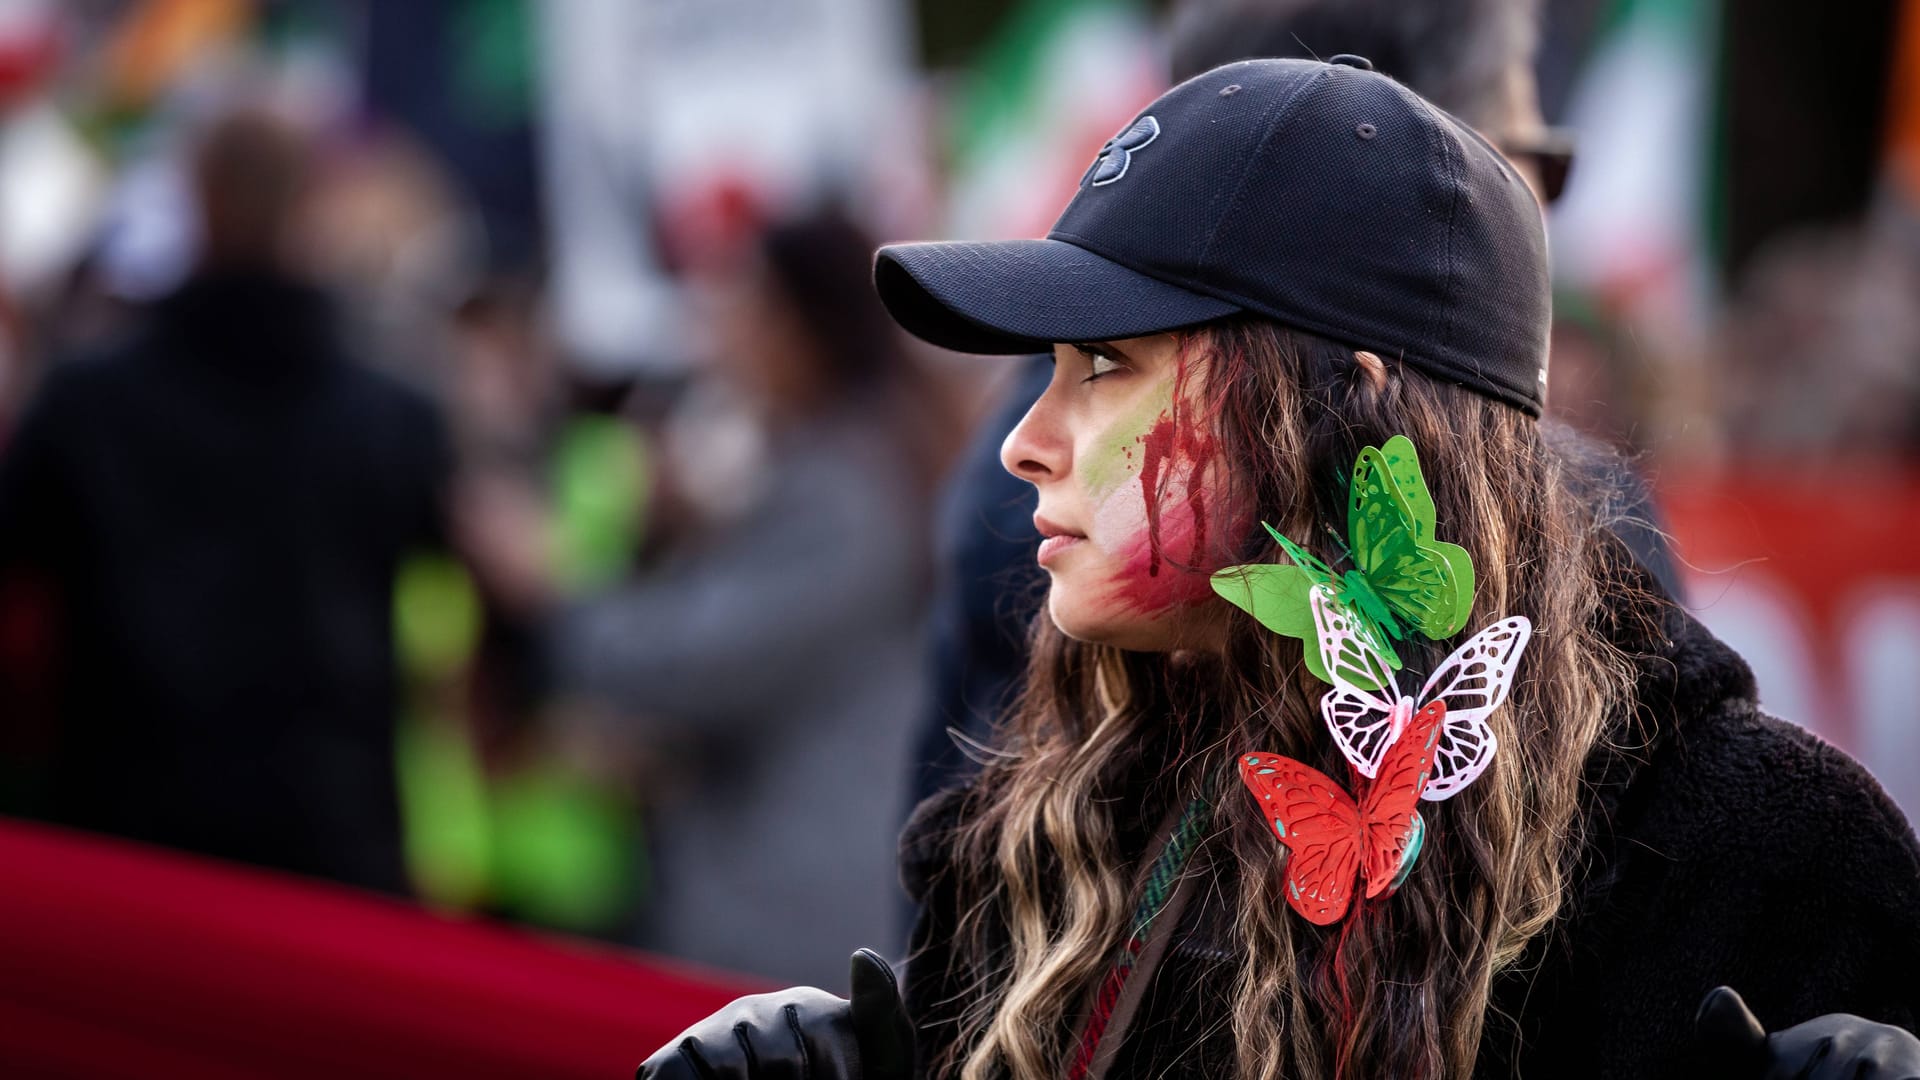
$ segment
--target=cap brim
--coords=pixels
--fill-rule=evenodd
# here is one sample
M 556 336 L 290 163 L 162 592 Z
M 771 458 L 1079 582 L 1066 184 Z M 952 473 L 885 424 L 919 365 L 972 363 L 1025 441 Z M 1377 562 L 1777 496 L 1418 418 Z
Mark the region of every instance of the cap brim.
M 953 351 L 982 354 L 1017 354 L 1048 350 L 1054 342 L 1100 341 L 1148 335 L 1205 322 L 1241 310 L 1240 306 L 1157 280 L 1067 242 L 1047 238 L 1005 241 L 898 244 L 879 249 L 874 276 L 880 297 L 893 318 L 914 336 Z

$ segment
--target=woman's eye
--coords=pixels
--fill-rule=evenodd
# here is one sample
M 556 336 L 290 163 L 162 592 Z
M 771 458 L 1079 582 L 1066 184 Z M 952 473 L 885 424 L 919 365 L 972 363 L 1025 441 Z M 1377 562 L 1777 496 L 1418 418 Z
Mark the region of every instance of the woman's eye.
M 1089 381 L 1121 369 L 1121 365 L 1109 356 L 1100 352 L 1089 352 L 1090 370 Z

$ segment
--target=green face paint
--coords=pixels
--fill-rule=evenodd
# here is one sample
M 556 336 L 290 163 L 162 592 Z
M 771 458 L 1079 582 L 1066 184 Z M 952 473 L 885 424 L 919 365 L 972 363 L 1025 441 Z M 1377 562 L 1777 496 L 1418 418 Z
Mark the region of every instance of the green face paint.
M 1147 434 L 1161 420 L 1170 414 L 1172 407 L 1173 379 L 1168 377 L 1100 434 L 1082 461 L 1076 463 L 1085 489 L 1094 498 L 1104 497 L 1132 479 L 1140 471 L 1142 457 L 1141 446 Z

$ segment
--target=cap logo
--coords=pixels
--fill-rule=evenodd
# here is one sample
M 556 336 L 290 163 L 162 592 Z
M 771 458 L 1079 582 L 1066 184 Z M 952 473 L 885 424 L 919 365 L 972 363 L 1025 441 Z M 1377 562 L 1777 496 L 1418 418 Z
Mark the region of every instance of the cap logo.
M 1092 186 L 1101 186 L 1115 182 L 1122 178 L 1130 166 L 1132 155 L 1154 141 L 1160 133 L 1160 127 L 1153 115 L 1144 115 L 1103 145 L 1089 171 Z

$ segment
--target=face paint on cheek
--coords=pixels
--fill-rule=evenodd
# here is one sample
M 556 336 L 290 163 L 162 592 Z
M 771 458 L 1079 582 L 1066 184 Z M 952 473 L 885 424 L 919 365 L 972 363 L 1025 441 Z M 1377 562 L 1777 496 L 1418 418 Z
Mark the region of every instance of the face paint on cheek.
M 1189 408 L 1167 408 L 1138 440 L 1140 454 L 1139 485 L 1121 488 L 1104 501 L 1095 516 L 1100 535 L 1120 538 L 1114 550 L 1120 564 L 1109 580 L 1108 597 L 1122 609 L 1149 614 L 1207 601 L 1213 595 L 1208 578 L 1215 558 L 1208 543 L 1212 515 L 1218 511 L 1211 496 L 1223 470 L 1217 437 L 1209 424 L 1195 422 Z
M 1140 526 L 1120 546 L 1121 564 L 1108 581 L 1107 597 L 1121 610 L 1153 614 L 1206 602 L 1214 597 L 1208 574 L 1196 568 L 1195 554 L 1203 550 L 1196 541 L 1202 530 L 1193 514 L 1186 511 L 1193 505 L 1190 501 L 1159 516 L 1158 527 Z
M 1098 505 L 1135 478 L 1143 463 L 1143 445 L 1153 428 L 1172 414 L 1171 388 L 1163 388 L 1158 392 L 1150 395 L 1112 425 L 1094 446 L 1094 450 L 1085 461 L 1076 463 L 1082 486 L 1092 502 Z

